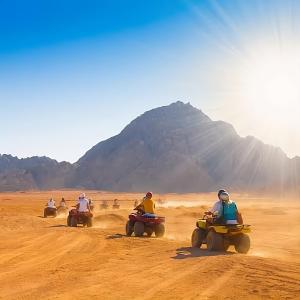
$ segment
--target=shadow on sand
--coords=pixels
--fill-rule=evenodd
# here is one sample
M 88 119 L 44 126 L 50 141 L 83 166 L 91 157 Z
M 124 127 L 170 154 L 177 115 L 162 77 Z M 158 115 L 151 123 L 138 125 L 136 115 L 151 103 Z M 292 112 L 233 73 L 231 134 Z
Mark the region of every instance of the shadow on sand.
M 55 227 L 53 228 L 62 227 L 69 227 L 67 225 L 59 224 L 57 225 L 52 225 L 47 228 L 52 228 Z
M 115 234 L 113 234 L 106 237 L 106 239 L 116 239 L 120 238 L 127 237 L 126 235 L 117 233 Z
M 126 238 L 144 239 L 153 239 L 151 238 L 155 239 L 156 237 L 151 236 L 151 237 L 146 236 L 144 235 L 145 236 L 135 237 L 134 235 L 132 236 L 128 236 L 125 234 L 116 233 L 116 234 L 109 235 L 105 238 L 107 239 L 111 239 Z
M 203 249 L 190 247 L 182 247 L 177 249 L 176 250 L 176 256 L 171 257 L 174 259 L 183 259 L 197 257 L 213 256 L 228 255 L 232 255 L 236 253 L 230 252 L 226 252 L 208 251 L 207 249 Z

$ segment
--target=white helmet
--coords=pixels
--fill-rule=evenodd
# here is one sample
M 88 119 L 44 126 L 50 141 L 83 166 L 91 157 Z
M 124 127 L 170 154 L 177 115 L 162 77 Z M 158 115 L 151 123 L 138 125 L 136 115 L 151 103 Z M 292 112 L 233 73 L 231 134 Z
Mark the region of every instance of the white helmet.
M 81 193 L 79 197 L 80 198 L 85 198 L 86 197 L 85 193 Z
M 229 201 L 229 193 L 227 192 L 222 192 L 219 197 L 221 197 L 219 198 L 223 201 Z

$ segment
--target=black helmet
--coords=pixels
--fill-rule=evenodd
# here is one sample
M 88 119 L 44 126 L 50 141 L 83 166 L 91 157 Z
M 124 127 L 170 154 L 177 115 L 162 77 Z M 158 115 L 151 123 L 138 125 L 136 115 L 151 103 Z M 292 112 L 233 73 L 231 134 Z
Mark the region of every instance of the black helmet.
M 226 193 L 228 192 L 224 189 L 220 189 L 218 192 L 218 199 L 222 193 Z

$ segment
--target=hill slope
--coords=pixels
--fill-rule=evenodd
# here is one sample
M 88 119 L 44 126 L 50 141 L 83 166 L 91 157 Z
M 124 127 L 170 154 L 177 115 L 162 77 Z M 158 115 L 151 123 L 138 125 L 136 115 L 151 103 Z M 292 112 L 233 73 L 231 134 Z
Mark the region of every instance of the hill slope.
M 14 190 L 43 189 L 74 187 L 120 191 L 139 191 L 151 190 L 157 192 L 204 192 L 213 191 L 223 186 L 239 191 L 280 192 L 300 192 L 300 158 L 289 159 L 279 148 L 266 145 L 253 137 L 241 138 L 230 124 L 220 121 L 213 121 L 201 111 L 188 104 L 177 102 L 167 106 L 158 108 L 148 111 L 134 120 L 117 135 L 96 145 L 74 164 L 63 162 L 59 163 L 47 157 L 35 157 L 23 159 L 19 159 L 10 155 L 0 155 L 0 191 Z
M 300 163 L 298 158 L 291 160 L 278 148 L 267 145 L 252 137 L 241 138 L 230 124 L 220 121 L 213 121 L 203 113 L 189 104 L 177 102 L 168 106 L 157 108 L 145 113 L 130 123 L 120 134 L 98 144 L 86 153 L 77 163 L 76 171 L 69 185 L 95 189 L 100 189 L 120 191 L 142 191 L 150 189 L 159 192 L 204 192 L 214 190 L 221 186 L 226 186 L 245 191 L 264 191 L 271 190 L 281 191 L 287 188 L 300 188 Z
M 45 157 L 34 157 L 23 159 L 19 159 L 10 155 L 0 155 L 0 191 L 9 191 L 35 189 L 47 189 L 63 187 L 65 186 L 65 181 L 72 173 L 73 167 L 70 163 L 64 162 L 59 163 L 55 160 Z

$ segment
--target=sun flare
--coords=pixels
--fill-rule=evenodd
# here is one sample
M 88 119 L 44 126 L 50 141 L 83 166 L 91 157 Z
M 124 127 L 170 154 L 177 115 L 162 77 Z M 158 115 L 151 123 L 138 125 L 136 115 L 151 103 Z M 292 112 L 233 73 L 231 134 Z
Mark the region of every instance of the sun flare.
M 244 82 L 244 94 L 247 98 L 247 102 L 251 105 L 254 111 L 259 114 L 264 114 L 272 112 L 272 115 L 276 118 L 284 113 L 292 113 L 299 110 L 300 96 L 300 65 L 297 57 L 289 56 L 289 57 L 270 54 L 268 57 L 259 58 L 253 61 L 244 72 L 243 78 Z

